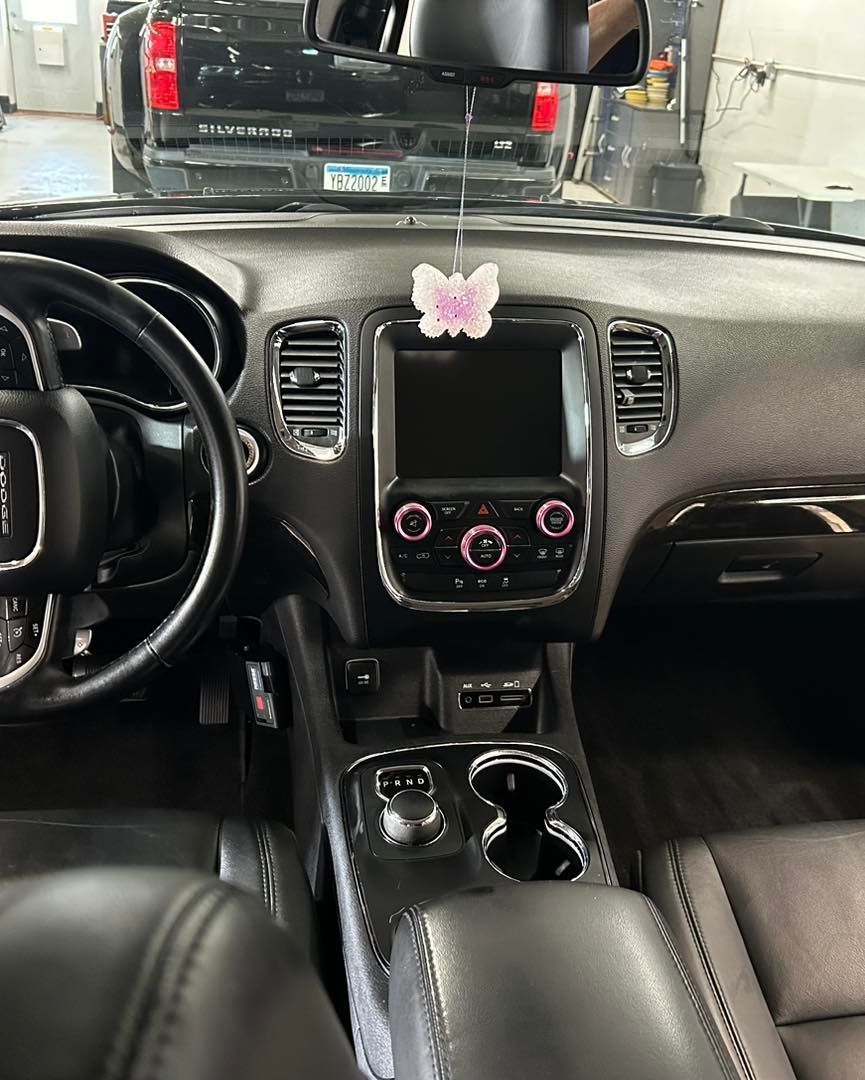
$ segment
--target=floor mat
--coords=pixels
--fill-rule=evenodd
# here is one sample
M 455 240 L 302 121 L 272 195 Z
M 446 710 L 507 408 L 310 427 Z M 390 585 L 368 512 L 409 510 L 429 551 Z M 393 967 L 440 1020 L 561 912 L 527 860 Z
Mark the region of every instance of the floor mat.
M 0 810 L 37 809 L 150 807 L 209 811 L 220 814 L 240 811 L 239 737 L 236 724 L 205 728 L 198 724 L 197 679 L 171 674 L 154 685 L 149 701 L 123 704 L 40 723 L 0 727 Z
M 671 838 L 755 826 L 865 817 L 865 738 L 862 731 L 861 624 L 850 611 L 820 608 L 797 611 L 685 610 L 618 618 L 598 645 L 577 652 L 573 677 L 576 711 L 602 815 L 620 878 L 628 882 L 636 852 Z

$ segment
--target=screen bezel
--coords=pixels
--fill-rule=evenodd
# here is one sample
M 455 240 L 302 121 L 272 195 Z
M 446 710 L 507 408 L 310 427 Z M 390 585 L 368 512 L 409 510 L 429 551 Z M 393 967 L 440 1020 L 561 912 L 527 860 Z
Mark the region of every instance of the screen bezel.
M 373 335 L 373 396 L 372 437 L 376 530 L 376 551 L 379 574 L 390 598 L 404 608 L 433 612 L 482 612 L 539 609 L 558 604 L 572 596 L 582 579 L 588 557 L 592 522 L 592 388 L 588 369 L 586 333 L 578 312 L 571 321 L 561 309 L 560 317 L 520 316 L 503 309 L 486 338 L 478 342 L 460 339 L 459 346 L 471 349 L 497 346 L 554 347 L 562 354 L 562 470 L 559 477 L 480 478 L 455 480 L 447 478 L 416 480 L 401 477 L 396 473 L 394 367 L 395 352 L 406 350 L 428 350 L 431 342 L 420 333 L 417 318 L 396 319 L 378 324 Z M 458 602 L 423 599 L 405 592 L 386 552 L 382 531 L 399 501 L 410 497 L 431 500 L 450 497 L 457 487 L 465 498 L 519 497 L 531 490 L 547 491 L 552 495 L 579 498 L 584 510 L 579 559 L 569 579 L 555 593 L 528 599 L 462 600 Z M 450 338 L 438 343 L 444 350 L 454 346 Z

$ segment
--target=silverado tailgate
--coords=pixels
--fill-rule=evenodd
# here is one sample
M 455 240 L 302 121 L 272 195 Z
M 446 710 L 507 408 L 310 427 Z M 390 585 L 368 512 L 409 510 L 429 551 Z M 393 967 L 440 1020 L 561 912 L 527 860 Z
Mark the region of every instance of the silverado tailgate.
M 317 52 L 306 44 L 302 32 L 302 3 L 292 2 L 226 2 L 222 0 L 192 0 L 181 7 L 180 68 L 181 111 L 161 123 L 162 138 L 187 139 L 197 145 L 225 145 L 242 154 L 278 154 L 281 149 L 314 155 L 364 157 L 386 160 L 414 154 L 461 158 L 464 108 L 464 88 L 437 84 L 417 70 L 348 60 Z M 478 92 L 470 156 L 475 160 L 491 159 L 541 165 L 548 160 L 550 137 L 531 132 L 534 89 L 530 84 L 515 84 L 508 88 Z

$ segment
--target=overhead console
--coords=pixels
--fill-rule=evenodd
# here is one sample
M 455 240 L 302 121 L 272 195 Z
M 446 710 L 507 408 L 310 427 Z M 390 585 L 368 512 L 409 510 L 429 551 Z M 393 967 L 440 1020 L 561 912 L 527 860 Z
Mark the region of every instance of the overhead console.
M 563 601 L 576 590 L 585 566 L 591 510 L 591 412 L 584 331 L 576 324 L 549 318 L 542 313 L 495 320 L 488 336 L 480 341 L 424 338 L 415 320 L 385 322 L 377 330 L 374 352 L 374 438 L 378 568 L 387 592 L 398 604 L 418 610 L 502 610 L 548 606 Z

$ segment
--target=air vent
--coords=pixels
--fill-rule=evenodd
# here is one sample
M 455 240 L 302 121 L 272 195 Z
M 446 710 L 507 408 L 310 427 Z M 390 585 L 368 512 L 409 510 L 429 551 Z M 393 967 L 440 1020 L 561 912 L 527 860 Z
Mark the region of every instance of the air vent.
M 665 332 L 653 326 L 618 320 L 609 326 L 609 344 L 614 395 L 615 431 L 617 446 L 624 455 L 634 456 L 651 451 L 665 442 L 671 430 L 675 406 L 674 358 L 672 341 Z
M 344 446 L 346 425 L 345 404 L 345 335 L 341 325 L 331 321 L 306 321 L 287 325 L 276 331 L 271 340 L 271 386 L 274 421 L 284 443 L 297 454 L 319 460 L 333 460 L 340 455 Z

